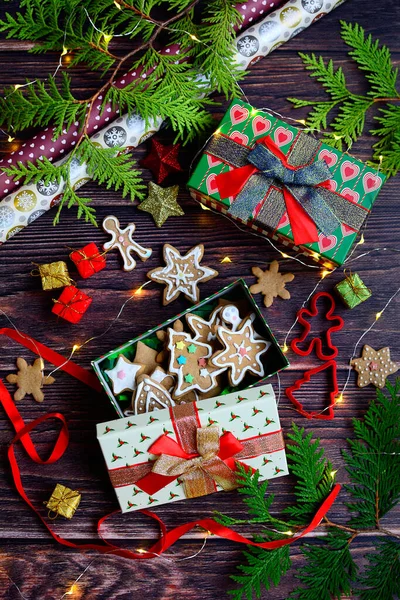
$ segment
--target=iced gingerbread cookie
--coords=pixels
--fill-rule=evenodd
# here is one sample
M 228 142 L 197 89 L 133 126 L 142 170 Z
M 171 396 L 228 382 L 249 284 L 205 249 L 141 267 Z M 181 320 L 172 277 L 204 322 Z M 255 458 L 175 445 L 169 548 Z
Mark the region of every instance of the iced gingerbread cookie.
M 134 269 L 136 265 L 136 262 L 132 256 L 133 251 L 142 259 L 140 260 L 145 261 L 152 255 L 152 248 L 144 248 L 133 239 L 133 235 L 135 231 L 136 227 L 134 223 L 130 223 L 125 229 L 121 229 L 119 221 L 116 217 L 111 215 L 105 218 L 102 225 L 105 232 L 109 233 L 112 239 L 103 245 L 103 249 L 106 251 L 117 249 L 121 254 L 123 261 L 123 270 L 128 272 Z
M 166 372 L 164 369 L 158 366 L 150 375 L 144 373 L 139 375 L 137 378 L 137 382 L 138 384 L 143 381 L 147 376 L 154 381 L 159 384 L 167 390 L 171 391 L 174 385 L 175 381 L 174 377 Z
M 176 332 L 172 329 L 168 329 L 168 350 L 170 351 L 169 368 L 169 372 L 176 375 L 177 382 L 172 394 L 173 398 L 179 399 L 188 392 L 195 390 L 205 394 L 218 386 L 217 376 L 227 369 L 225 368 L 209 367 L 208 360 L 212 353 L 212 347 L 208 344 L 197 341 L 186 332 Z
M 217 271 L 208 267 L 201 266 L 200 263 L 204 253 L 204 246 L 200 244 L 194 247 L 186 254 L 182 256 L 177 249 L 169 244 L 165 244 L 163 248 L 163 255 L 166 266 L 156 268 L 148 272 L 147 276 L 152 280 L 165 285 L 163 296 L 163 304 L 166 305 L 175 300 L 182 292 L 186 298 L 194 303 L 198 303 L 201 295 L 197 284 L 210 280 L 218 275 Z
M 166 347 L 168 337 L 167 330 L 161 329 L 156 332 L 156 336 L 158 340 L 164 343 L 163 349 L 159 351 L 156 357 L 157 363 L 162 364 L 167 361 L 169 355 L 168 351 Z M 173 324 L 174 331 L 181 332 L 185 329 L 181 320 L 177 319 Z
M 217 335 L 219 340 L 223 346 L 223 350 L 217 352 L 210 358 L 210 363 L 217 368 L 227 368 L 231 386 L 237 386 L 244 378 L 247 373 L 262 377 L 264 376 L 264 368 L 261 362 L 261 357 L 268 349 L 271 344 L 258 336 L 254 329 L 251 318 L 247 317 L 234 332 L 225 326 L 218 326 Z
M 143 365 L 130 362 L 124 355 L 120 354 L 116 363 L 113 368 L 104 371 L 109 378 L 112 384 L 114 394 L 119 394 L 125 391 L 133 391 L 136 387 L 136 379 L 138 375 L 144 371 Z
M 212 311 L 208 319 L 204 319 L 198 315 L 190 313 L 186 315 L 187 324 L 194 335 L 193 340 L 205 343 L 209 343 L 216 340 L 216 330 L 218 325 L 222 324 L 220 316 L 223 307 L 218 307 Z
M 371 384 L 378 388 L 383 388 L 386 383 L 386 379 L 388 375 L 395 373 L 399 370 L 400 366 L 392 361 L 390 357 L 390 351 L 389 347 L 385 347 L 377 351 L 368 345 L 364 345 L 361 357 L 352 360 L 350 364 L 358 374 L 357 386 L 361 388 Z
M 148 376 L 144 376 L 143 380 L 138 385 L 136 391 L 133 395 L 132 402 L 132 414 L 139 414 L 167 408 L 176 405 L 170 394 L 161 384 Z

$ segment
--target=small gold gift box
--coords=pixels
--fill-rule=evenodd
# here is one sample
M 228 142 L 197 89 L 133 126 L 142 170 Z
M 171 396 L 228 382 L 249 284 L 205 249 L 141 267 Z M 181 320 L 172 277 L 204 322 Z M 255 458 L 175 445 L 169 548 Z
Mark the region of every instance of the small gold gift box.
M 75 512 L 79 505 L 81 498 L 81 494 L 77 491 L 75 491 L 61 484 L 57 484 L 49 500 L 46 505 L 50 512 L 55 513 L 55 516 L 60 515 L 66 518 L 70 519 L 74 516 Z
M 65 287 L 71 284 L 71 279 L 68 271 L 67 264 L 63 261 L 57 261 L 57 262 L 39 265 L 38 264 L 39 273 L 41 278 L 43 290 L 49 290 L 57 288 Z

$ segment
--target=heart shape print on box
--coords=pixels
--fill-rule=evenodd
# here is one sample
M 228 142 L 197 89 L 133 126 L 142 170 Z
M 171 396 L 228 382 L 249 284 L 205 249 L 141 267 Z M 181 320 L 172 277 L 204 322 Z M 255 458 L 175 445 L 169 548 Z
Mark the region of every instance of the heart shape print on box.
M 354 178 L 358 175 L 360 171 L 360 167 L 357 165 L 352 163 L 351 161 L 346 160 L 341 163 L 340 169 L 343 181 L 348 181 Z
M 338 157 L 336 154 L 325 149 L 323 149 L 319 154 L 319 158 L 320 160 L 324 160 L 329 167 L 333 166 L 337 163 Z
M 279 147 L 284 145 L 292 141 L 293 137 L 293 133 L 292 131 L 287 129 L 282 126 L 280 126 L 275 129 L 274 134 L 274 140 L 275 142 Z
M 231 109 L 230 112 L 231 121 L 233 125 L 239 124 L 247 119 L 249 115 L 249 110 L 245 107 L 240 106 L 235 104 Z
M 252 123 L 252 127 L 254 135 L 257 136 L 263 134 L 265 134 L 270 129 L 272 124 L 270 120 L 264 117 L 258 116 L 257 116 L 253 119 Z
M 370 172 L 367 173 L 363 175 L 363 185 L 365 193 L 369 193 L 378 189 L 382 183 L 382 181 L 380 177 Z

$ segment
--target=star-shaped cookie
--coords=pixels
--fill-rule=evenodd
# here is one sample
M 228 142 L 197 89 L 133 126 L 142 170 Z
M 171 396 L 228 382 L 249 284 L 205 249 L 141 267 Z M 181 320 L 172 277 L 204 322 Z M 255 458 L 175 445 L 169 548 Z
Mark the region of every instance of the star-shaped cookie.
M 138 209 L 147 212 L 151 214 L 157 227 L 161 227 L 170 216 L 180 216 L 184 215 L 184 212 L 178 203 L 177 200 L 179 189 L 178 185 L 166 188 L 161 187 L 150 181 L 148 189 L 148 197 L 137 206 Z
M 200 296 L 200 292 L 198 286 L 199 282 L 205 282 L 217 276 L 219 272 L 208 267 L 201 266 L 200 263 L 204 253 L 204 246 L 200 244 L 194 247 L 186 254 L 182 257 L 177 249 L 169 244 L 164 244 L 163 253 L 166 266 L 156 268 L 148 272 L 148 277 L 152 280 L 166 285 L 163 296 L 163 304 L 166 305 L 173 301 L 182 293 L 186 298 L 194 303 L 199 302 Z
M 353 360 L 350 363 L 358 374 L 357 386 L 361 388 L 370 384 L 382 389 L 385 385 L 387 376 L 396 372 L 399 370 L 399 365 L 393 362 L 390 357 L 390 349 L 385 347 L 377 351 L 368 345 L 364 345 L 361 357 Z
M 105 370 L 105 372 L 109 378 L 112 384 L 114 394 L 119 394 L 125 391 L 132 391 L 136 389 L 136 376 L 144 371 L 143 365 L 133 363 L 127 359 L 124 355 L 120 354 L 116 363 L 112 369 Z
M 232 386 L 237 386 L 244 378 L 247 373 L 259 376 L 264 376 L 264 367 L 260 360 L 262 355 L 267 351 L 271 344 L 267 341 L 258 336 L 254 329 L 251 318 L 247 317 L 235 332 L 223 326 L 217 327 L 217 337 L 223 346 L 223 350 L 217 352 L 210 358 L 210 364 L 216 367 L 226 367 L 228 370 L 228 375 Z
M 145 158 L 140 161 L 141 166 L 149 169 L 155 177 L 158 184 L 159 184 L 171 173 L 183 171 L 178 161 L 178 155 L 181 144 L 164 145 L 152 138 L 150 152 Z
M 274 298 L 278 296 L 283 299 L 290 299 L 290 292 L 284 288 L 286 284 L 294 279 L 294 275 L 291 273 L 280 274 L 279 270 L 279 262 L 275 260 L 270 263 L 269 268 L 264 271 L 258 267 L 252 267 L 252 273 L 258 278 L 258 282 L 250 287 L 250 292 L 255 294 L 260 292 L 264 297 L 264 306 L 269 307 L 272 305 Z

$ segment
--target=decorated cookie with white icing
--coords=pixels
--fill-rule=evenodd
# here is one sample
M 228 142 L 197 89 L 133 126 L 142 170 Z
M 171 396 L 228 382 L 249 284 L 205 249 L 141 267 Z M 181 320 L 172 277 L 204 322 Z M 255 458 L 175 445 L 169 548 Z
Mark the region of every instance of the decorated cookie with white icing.
M 114 394 L 119 394 L 125 391 L 133 391 L 136 387 L 136 378 L 143 370 L 143 366 L 139 364 L 133 363 L 127 359 L 124 355 L 120 354 L 117 361 L 112 369 L 105 370 L 105 372 L 112 384 Z
M 219 326 L 217 330 L 217 336 L 223 347 L 223 349 L 215 353 L 210 359 L 210 363 L 217 368 L 227 368 L 230 383 L 233 387 L 239 385 L 248 373 L 256 376 L 263 377 L 265 373 L 263 365 L 261 361 L 261 357 L 268 349 L 271 343 L 261 338 L 255 331 L 250 317 L 247 317 L 240 325 L 240 327 L 233 331 L 225 326 Z
M 194 303 L 199 302 L 200 294 L 198 284 L 209 280 L 219 275 L 216 270 L 200 265 L 204 252 L 204 246 L 200 244 L 194 247 L 186 254 L 182 256 L 177 249 L 169 244 L 165 244 L 163 250 L 163 254 L 166 267 L 158 267 L 148 272 L 148 277 L 152 280 L 165 285 L 163 297 L 163 304 L 166 305 L 175 300 L 182 293 L 186 298 Z
M 216 329 L 222 322 L 220 316 L 222 309 L 221 305 L 212 311 L 208 319 L 204 319 L 198 315 L 191 313 L 186 315 L 186 319 L 189 327 L 194 335 L 193 339 L 205 343 L 209 343 L 216 340 Z
M 147 376 L 146 375 L 138 385 L 136 391 L 133 395 L 132 402 L 132 414 L 139 414 L 167 408 L 176 405 L 170 394 L 162 385 L 153 379 Z
M 176 384 L 172 394 L 173 398 L 178 399 L 194 389 L 205 394 L 218 386 L 217 376 L 226 370 L 226 367 L 218 368 L 209 365 L 208 359 L 212 353 L 212 348 L 210 344 L 200 342 L 196 340 L 189 334 L 185 332 L 177 332 L 170 328 L 168 331 L 168 348 L 170 352 L 169 367 L 169 372 L 176 376 Z

